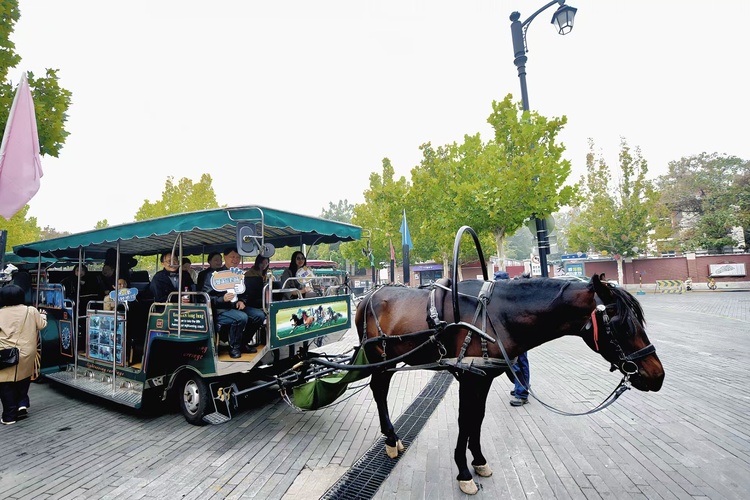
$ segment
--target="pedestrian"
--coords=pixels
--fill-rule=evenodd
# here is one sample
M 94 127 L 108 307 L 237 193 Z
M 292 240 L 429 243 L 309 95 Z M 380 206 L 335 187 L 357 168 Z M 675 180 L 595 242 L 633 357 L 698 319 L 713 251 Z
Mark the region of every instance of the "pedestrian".
M 510 402 L 510 406 L 521 406 L 527 404 L 528 400 L 530 385 L 530 369 L 528 360 L 527 351 L 518 356 L 516 364 L 512 368 L 515 375 L 512 380 L 515 386 L 511 393 L 512 398 Z
M 17 419 L 27 417 L 30 404 L 28 393 L 37 353 L 38 331 L 44 328 L 47 324 L 46 313 L 38 311 L 35 307 L 24 305 L 25 294 L 22 288 L 16 285 L 10 285 L 0 289 L 0 302 L 3 306 L 0 310 L 0 349 L 18 348 L 19 354 L 17 364 L 0 369 L 0 400 L 2 404 L 2 415 L 0 419 L 0 424 L 9 425 L 16 423 Z
M 509 377 L 514 384 L 514 388 L 510 393 L 512 397 L 510 404 L 512 406 L 522 406 L 528 403 L 528 399 L 530 386 L 530 368 L 526 351 L 518 356 L 517 361 L 512 368 L 514 376 L 508 371 Z M 531 277 L 530 273 L 524 271 L 522 278 L 527 279 Z

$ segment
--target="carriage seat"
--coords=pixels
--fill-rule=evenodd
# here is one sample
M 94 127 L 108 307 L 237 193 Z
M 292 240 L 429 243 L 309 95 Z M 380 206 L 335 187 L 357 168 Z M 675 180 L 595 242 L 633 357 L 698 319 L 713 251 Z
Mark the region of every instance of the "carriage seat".
M 427 304 L 427 322 L 431 329 L 437 327 L 438 323 L 444 320 L 444 304 L 447 293 L 451 286 L 451 282 L 450 278 L 440 278 L 434 285 L 430 287 L 430 298 Z

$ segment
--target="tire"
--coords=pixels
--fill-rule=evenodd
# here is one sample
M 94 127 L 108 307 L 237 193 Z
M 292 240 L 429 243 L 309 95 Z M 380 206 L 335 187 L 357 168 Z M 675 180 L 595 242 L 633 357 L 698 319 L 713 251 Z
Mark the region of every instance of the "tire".
M 202 417 L 206 414 L 206 409 L 209 402 L 209 395 L 207 386 L 201 377 L 196 374 L 190 374 L 182 379 L 177 395 L 181 411 L 187 422 L 194 425 L 201 426 L 206 424 Z

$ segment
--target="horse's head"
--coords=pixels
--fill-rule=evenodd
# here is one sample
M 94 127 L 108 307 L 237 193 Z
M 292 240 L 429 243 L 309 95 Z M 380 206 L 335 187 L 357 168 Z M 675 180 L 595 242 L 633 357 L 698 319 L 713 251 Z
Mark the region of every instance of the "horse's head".
M 594 275 L 588 287 L 593 290 L 596 307 L 591 314 L 591 319 L 584 328 L 582 335 L 589 347 L 598 352 L 617 369 L 630 375 L 630 380 L 634 388 L 644 391 L 657 391 L 661 388 L 664 378 L 664 369 L 645 331 L 645 321 L 642 308 L 636 299 L 622 288 L 615 288 L 600 281 L 598 276 Z

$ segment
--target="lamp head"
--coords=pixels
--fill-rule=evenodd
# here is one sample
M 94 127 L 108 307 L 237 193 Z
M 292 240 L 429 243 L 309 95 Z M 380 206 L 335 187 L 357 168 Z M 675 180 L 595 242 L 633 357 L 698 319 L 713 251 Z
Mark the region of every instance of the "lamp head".
M 573 28 L 574 19 L 577 9 L 573 7 L 561 3 L 560 7 L 555 12 L 551 21 L 555 26 L 559 34 L 564 35 L 569 33 Z

